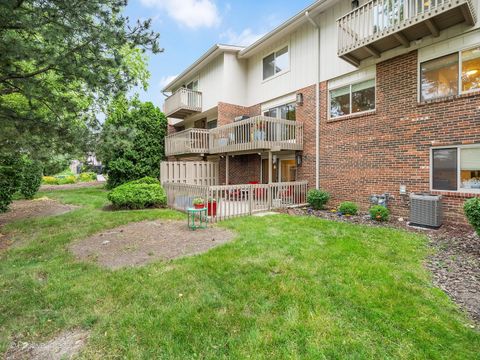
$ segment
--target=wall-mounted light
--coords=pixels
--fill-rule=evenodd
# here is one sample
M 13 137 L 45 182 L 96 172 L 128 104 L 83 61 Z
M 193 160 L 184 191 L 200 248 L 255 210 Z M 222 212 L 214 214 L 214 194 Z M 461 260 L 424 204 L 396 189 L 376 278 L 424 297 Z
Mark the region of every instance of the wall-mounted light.
M 296 162 L 297 166 L 301 166 L 302 164 L 303 159 L 301 154 L 297 154 L 296 157 Z
M 303 105 L 304 100 L 303 93 L 297 93 L 296 96 L 296 104 L 299 105 Z

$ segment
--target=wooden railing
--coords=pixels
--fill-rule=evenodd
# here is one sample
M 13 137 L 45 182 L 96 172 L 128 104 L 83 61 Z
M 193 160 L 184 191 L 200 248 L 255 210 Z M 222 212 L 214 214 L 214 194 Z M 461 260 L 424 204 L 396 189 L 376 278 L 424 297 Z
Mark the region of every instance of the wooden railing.
M 193 198 L 200 197 L 206 200 L 208 211 L 208 215 L 211 222 L 219 221 L 235 217 L 251 215 L 253 213 L 278 209 L 306 205 L 306 196 L 309 184 L 305 181 L 299 181 L 297 182 L 291 182 L 267 184 L 248 184 L 217 186 L 204 186 L 168 183 L 164 184 L 167 195 L 168 206 L 184 212 L 193 205 Z
M 160 163 L 160 175 L 161 183 L 180 183 L 196 185 L 205 185 L 212 186 L 218 184 L 219 166 L 218 162 L 208 161 L 165 161 Z
M 165 152 L 166 156 L 169 156 L 185 154 L 204 154 L 209 152 L 209 131 L 205 129 L 200 129 L 192 128 L 169 135 L 165 139 Z
M 303 150 L 303 124 L 295 121 L 285 120 L 262 116 L 258 116 L 252 118 L 236 122 L 210 130 L 210 134 L 209 143 L 210 153 L 220 153 L 244 151 L 260 149 L 299 150 Z
M 168 117 L 182 110 L 190 111 L 195 112 L 202 112 L 202 93 L 197 91 L 192 90 L 182 87 L 170 96 L 165 99 L 164 110 L 166 116 Z
M 398 31 L 405 27 L 410 26 L 418 22 L 428 20 L 428 18 L 448 10 L 453 7 L 466 4 L 471 10 L 474 15 L 475 13 L 472 0 L 372 0 L 353 10 L 337 20 L 338 30 L 338 54 L 341 55 L 360 46 L 364 46 L 373 41 L 379 39 L 392 32 Z

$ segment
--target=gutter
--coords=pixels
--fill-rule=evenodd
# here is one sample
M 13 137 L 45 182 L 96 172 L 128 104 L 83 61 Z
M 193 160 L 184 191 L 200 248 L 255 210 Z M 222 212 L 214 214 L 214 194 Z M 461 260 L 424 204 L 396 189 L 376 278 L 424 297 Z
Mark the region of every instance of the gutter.
M 308 9 L 305 13 L 305 16 L 310 23 L 315 28 L 317 36 L 316 66 L 316 83 L 315 87 L 316 107 L 316 122 L 315 120 L 316 128 L 315 132 L 316 136 L 315 161 L 315 185 L 316 189 L 320 189 L 320 173 L 319 175 L 320 167 L 320 83 L 321 77 L 320 70 L 320 60 L 321 44 L 320 27 L 316 21 L 311 18 Z

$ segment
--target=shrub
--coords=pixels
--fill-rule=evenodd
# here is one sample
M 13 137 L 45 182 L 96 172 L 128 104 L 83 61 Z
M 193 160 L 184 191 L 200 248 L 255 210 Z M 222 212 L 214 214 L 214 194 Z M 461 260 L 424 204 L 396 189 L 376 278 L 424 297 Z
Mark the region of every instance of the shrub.
M 0 158 L 0 213 L 7 211 L 9 206 L 13 199 L 13 195 L 18 191 L 21 185 L 22 173 L 22 167 L 23 163 L 21 158 L 16 155 L 1 155 Z
M 373 220 L 382 222 L 384 221 L 388 221 L 390 213 L 390 212 L 387 208 L 380 205 L 376 205 L 371 207 L 369 211 L 370 215 Z
M 92 172 L 84 172 L 79 175 L 78 180 L 81 182 L 87 182 L 96 181 L 97 177 L 96 173 Z
M 57 177 L 57 184 L 59 185 L 72 184 L 76 183 L 76 177 L 72 175 L 71 176 Z
M 146 177 L 136 180 L 130 181 L 129 184 L 160 184 L 159 180 L 152 177 Z
M 307 196 L 307 201 L 310 206 L 315 210 L 319 210 L 323 209 L 325 204 L 329 201 L 330 197 L 329 193 L 322 190 L 312 189 L 308 191 Z
M 22 179 L 21 184 L 19 191 L 20 191 L 21 195 L 27 199 L 32 199 L 37 192 L 40 187 L 42 180 L 43 165 L 40 162 L 27 159 L 23 163 Z
M 58 179 L 52 176 L 43 176 L 42 181 L 43 184 L 52 185 L 58 185 Z
M 480 198 L 476 197 L 478 198 L 473 198 L 466 201 L 464 205 L 464 212 L 469 222 L 475 230 L 480 237 Z
M 141 209 L 151 207 L 162 207 L 166 206 L 166 193 L 159 183 L 138 183 L 138 181 L 135 183 L 130 182 L 119 186 L 114 189 L 108 194 L 108 198 L 116 208 Z
M 52 176 L 59 173 L 69 167 L 70 162 L 70 158 L 68 156 L 62 155 L 56 155 L 51 157 L 46 161 L 44 162 L 43 167 L 43 171 L 44 175 L 51 176 Z
M 357 204 L 353 202 L 346 201 L 346 202 L 341 203 L 338 210 L 344 215 L 357 215 L 358 213 L 359 208 Z

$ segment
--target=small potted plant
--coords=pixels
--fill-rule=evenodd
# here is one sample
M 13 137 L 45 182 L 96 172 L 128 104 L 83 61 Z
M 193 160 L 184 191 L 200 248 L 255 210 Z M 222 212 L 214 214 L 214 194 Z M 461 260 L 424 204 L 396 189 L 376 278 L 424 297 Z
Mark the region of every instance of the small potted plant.
M 208 201 L 207 206 L 208 212 L 208 216 L 216 216 L 217 214 L 217 204 L 215 199 L 213 198 L 209 198 Z
M 205 208 L 205 202 L 203 198 L 199 197 L 193 200 L 193 205 L 195 209 L 201 209 Z

